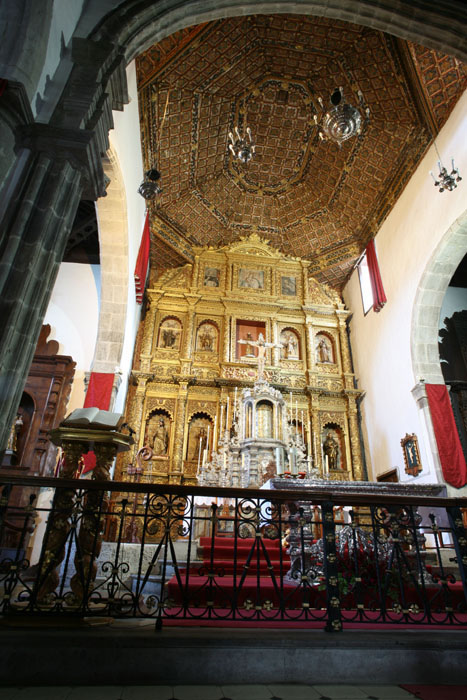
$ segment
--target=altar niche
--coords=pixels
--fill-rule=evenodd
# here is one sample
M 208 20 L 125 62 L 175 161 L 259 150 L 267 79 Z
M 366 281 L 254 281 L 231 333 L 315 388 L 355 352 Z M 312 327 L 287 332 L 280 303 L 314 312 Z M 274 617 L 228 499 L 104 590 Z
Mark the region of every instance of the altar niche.
M 248 341 L 256 342 L 259 338 L 260 334 L 262 334 L 263 338 L 266 338 L 266 323 L 261 321 L 237 320 L 236 327 L 236 359 L 242 361 L 255 361 L 258 354 L 258 350 L 254 345 L 250 345 Z
M 293 328 L 283 328 L 280 334 L 281 356 L 281 360 L 301 360 L 300 337 L 299 335 Z
M 144 444 L 152 450 L 152 459 L 168 460 L 171 449 L 171 432 L 172 418 L 170 414 L 167 410 L 158 408 L 150 413 L 147 419 Z
M 334 343 L 331 337 L 326 332 L 318 332 L 315 337 L 315 360 L 317 364 L 335 364 L 335 356 L 336 358 Z
M 186 460 L 195 464 L 199 469 L 206 460 L 214 447 L 214 439 L 216 438 L 213 428 L 214 424 L 211 416 L 205 412 L 196 412 L 191 417 L 189 421 L 186 455 Z
M 196 352 L 217 353 L 218 351 L 218 345 L 219 331 L 216 325 L 210 321 L 203 321 L 198 328 L 196 336 Z
M 328 475 L 331 472 L 346 470 L 345 457 L 344 438 L 342 428 L 335 423 L 326 423 L 323 428 L 321 443 L 324 469 L 324 473 Z

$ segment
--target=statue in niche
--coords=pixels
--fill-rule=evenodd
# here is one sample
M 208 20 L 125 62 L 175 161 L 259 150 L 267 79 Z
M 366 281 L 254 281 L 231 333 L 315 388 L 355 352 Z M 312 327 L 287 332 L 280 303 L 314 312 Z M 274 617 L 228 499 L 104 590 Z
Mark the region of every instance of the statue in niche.
M 214 337 L 212 328 L 210 326 L 204 325 L 199 330 L 198 336 L 197 349 L 202 351 L 213 352 L 214 347 Z
M 10 433 L 8 440 L 7 447 L 7 451 L 14 453 L 16 453 L 17 449 L 18 436 L 24 424 L 23 419 L 20 413 L 17 413 L 16 418 L 11 428 Z
M 198 431 L 196 439 L 192 456 L 193 460 L 202 462 L 204 452 L 207 448 L 207 433 L 205 427 L 201 426 Z
M 328 466 L 329 469 L 338 469 L 339 449 L 339 444 L 329 431 L 323 444 L 323 451 L 326 458 L 327 456 Z
M 176 320 L 170 319 L 166 319 L 161 326 L 160 333 L 160 338 L 159 343 L 160 347 L 170 349 L 174 349 L 178 347 L 180 335 L 181 330 L 180 325 Z
M 316 361 L 319 363 L 332 363 L 331 350 L 329 346 L 329 342 L 322 335 L 316 347 Z
M 281 335 L 283 339 L 282 342 L 284 353 L 285 359 L 298 359 L 298 344 L 297 339 L 294 333 L 289 332 Z
M 164 419 L 160 418 L 156 429 L 153 438 L 153 445 L 152 449 L 155 456 L 166 456 L 168 451 L 169 439 L 168 432 L 166 428 Z

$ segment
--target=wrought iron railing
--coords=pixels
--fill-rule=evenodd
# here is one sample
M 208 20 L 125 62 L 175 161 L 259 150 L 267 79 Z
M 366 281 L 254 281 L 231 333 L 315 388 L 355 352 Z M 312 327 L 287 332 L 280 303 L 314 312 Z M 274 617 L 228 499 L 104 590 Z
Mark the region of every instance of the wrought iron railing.
M 467 537 L 463 519 L 467 499 L 418 498 L 398 496 L 339 495 L 301 491 L 220 489 L 40 478 L 0 479 L 0 610 L 4 615 L 27 616 L 96 616 L 153 618 L 157 629 L 166 624 L 190 624 L 239 623 L 318 627 L 335 632 L 352 625 L 416 625 L 467 626 Z M 447 541 L 451 548 L 440 546 Z

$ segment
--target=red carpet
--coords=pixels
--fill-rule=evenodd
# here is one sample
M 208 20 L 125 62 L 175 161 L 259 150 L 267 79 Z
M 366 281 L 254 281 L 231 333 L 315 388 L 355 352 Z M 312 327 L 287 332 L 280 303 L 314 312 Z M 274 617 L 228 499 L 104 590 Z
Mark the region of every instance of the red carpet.
M 237 539 L 216 537 L 213 542 L 210 538 L 200 538 L 200 551 L 203 561 L 175 574 L 167 584 L 169 600 L 164 612 L 164 624 L 194 626 L 276 627 L 322 629 L 327 622 L 326 593 L 320 582 L 285 581 L 283 577 L 290 568 L 290 559 L 280 547 L 279 541 L 262 538 Z M 419 629 L 422 624 L 426 630 L 425 616 L 420 591 L 404 586 L 407 608 L 414 607 L 407 615 L 392 610 L 394 603 L 388 596 L 386 600 L 386 612 L 382 617 L 381 606 L 373 587 L 363 583 L 364 588 L 358 599 L 351 591 L 342 596 L 342 619 L 346 629 Z M 449 614 L 445 611 L 446 603 L 441 595 L 439 586 L 426 589 L 432 604 L 430 629 L 445 629 L 449 626 Z M 454 609 L 464 600 L 462 583 L 449 585 L 450 603 Z M 456 626 L 467 626 L 467 613 L 456 612 Z M 363 600 L 364 608 L 357 609 L 357 603 Z

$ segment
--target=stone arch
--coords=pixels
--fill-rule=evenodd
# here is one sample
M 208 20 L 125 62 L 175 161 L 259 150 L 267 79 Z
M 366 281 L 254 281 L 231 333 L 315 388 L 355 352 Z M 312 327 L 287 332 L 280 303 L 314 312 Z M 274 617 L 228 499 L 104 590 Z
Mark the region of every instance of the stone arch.
M 444 378 L 441 369 L 438 346 L 439 320 L 441 308 L 446 291 L 453 274 L 467 251 L 467 209 L 448 229 L 435 250 L 421 278 L 415 300 L 412 317 L 411 340 L 411 349 L 413 369 L 416 381 L 424 380 L 428 384 L 444 384 Z
M 124 49 L 128 62 L 154 43 L 183 28 L 225 17 L 242 15 L 290 13 L 321 16 L 355 23 L 423 44 L 428 47 L 456 56 L 463 61 L 467 61 L 467 43 L 463 26 L 467 20 L 466 7 L 462 0 L 448 0 L 435 6 L 431 0 L 420 0 L 416 3 L 396 0 L 380 0 L 377 4 L 372 0 L 355 0 L 351 3 L 344 3 L 340 0 L 302 0 L 299 4 L 294 0 L 271 1 L 265 0 L 259 3 L 252 0 L 240 3 L 235 0 L 206 0 L 202 3 L 181 2 L 170 0 L 164 3 L 142 3 L 138 0 L 127 0 L 101 21 L 89 36 L 95 40 L 105 40 L 119 43 Z M 99 11 L 92 2 L 88 8 L 90 15 L 99 16 Z
M 101 296 L 98 331 L 92 371 L 113 373 L 118 371 L 122 353 L 125 329 L 128 292 L 128 232 L 125 188 L 119 162 L 114 151 L 110 148 L 103 162 L 104 171 L 110 182 L 107 188 L 107 196 L 98 199 L 96 204 L 98 222 L 101 268 Z

